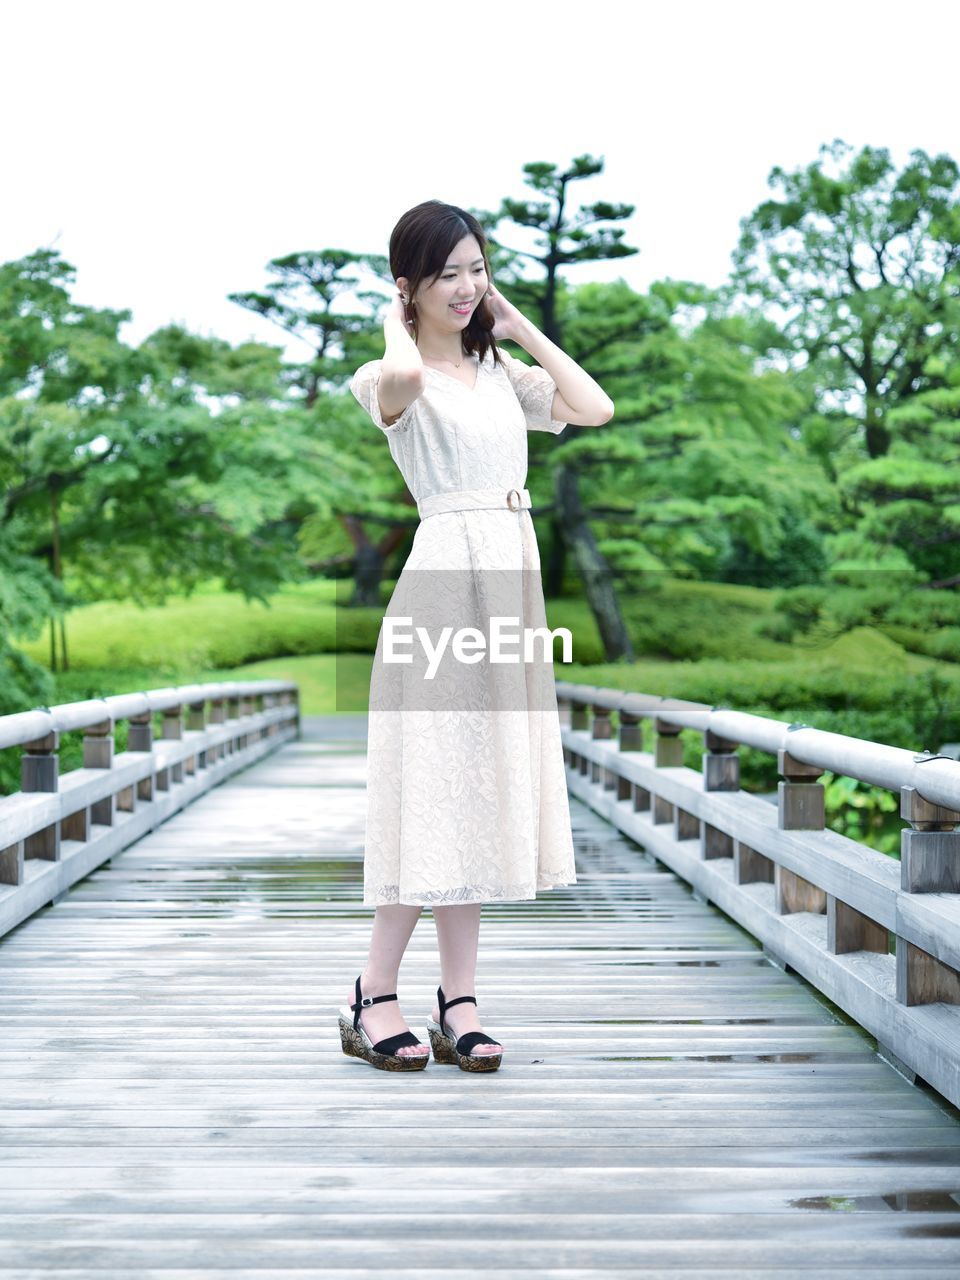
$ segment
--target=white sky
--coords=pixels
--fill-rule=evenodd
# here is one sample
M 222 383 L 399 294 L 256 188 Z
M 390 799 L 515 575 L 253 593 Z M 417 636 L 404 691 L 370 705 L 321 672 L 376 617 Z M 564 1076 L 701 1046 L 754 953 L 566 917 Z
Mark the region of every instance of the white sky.
M 570 281 L 623 277 L 639 289 L 666 275 L 718 284 L 726 277 L 741 218 L 766 196 L 769 170 L 809 163 L 831 139 L 888 147 L 899 164 L 915 146 L 960 157 L 955 65 L 960 8 L 949 0 L 807 0 L 802 6 L 766 0 L 682 0 L 595 5 L 533 0 L 456 5 L 436 2 L 305 3 L 301 0 L 126 0 L 35 1 L 0 8 L 4 189 L 0 213 L 0 260 L 9 261 L 41 245 L 55 247 L 76 267 L 79 302 L 133 310 L 129 342 L 172 320 L 238 342 L 250 337 L 282 344 L 281 332 L 226 300 L 227 292 L 263 287 L 267 260 L 292 251 L 331 248 L 386 253 L 390 229 L 403 210 L 432 196 L 466 207 L 496 208 L 502 197 L 535 198 L 522 181 L 521 164 L 540 159 L 564 165 L 581 152 L 605 157 L 605 173 L 572 187 L 580 202 L 605 199 L 637 205 L 624 238 L 642 251 L 630 259 L 568 271 Z M 524 234 L 502 222 L 497 232 L 509 245 L 531 247 Z

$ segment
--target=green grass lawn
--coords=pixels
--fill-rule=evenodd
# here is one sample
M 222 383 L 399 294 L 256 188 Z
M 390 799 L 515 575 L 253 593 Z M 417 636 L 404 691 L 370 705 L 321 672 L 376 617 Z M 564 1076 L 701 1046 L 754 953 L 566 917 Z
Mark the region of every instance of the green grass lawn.
M 182 673 L 211 668 L 224 669 L 262 658 L 308 653 L 335 652 L 347 636 L 338 636 L 335 583 L 320 581 L 292 586 L 278 592 L 268 604 L 246 601 L 241 595 L 207 587 L 188 597 L 172 597 L 163 605 L 144 607 L 125 601 L 106 601 L 76 608 L 66 618 L 69 660 L 73 671 L 147 668 Z M 28 655 L 44 665 L 47 661 L 47 637 L 20 644 Z
M 264 605 L 210 585 L 187 597 L 171 597 L 165 604 L 145 607 L 126 601 L 107 601 L 74 608 L 65 619 L 71 670 L 75 672 L 148 668 L 191 680 L 198 670 L 221 670 L 270 659 L 316 654 L 373 653 L 383 610 L 345 608 L 351 588 L 349 583 L 321 580 L 285 586 Z M 624 614 L 638 651 L 652 658 L 696 660 L 707 657 L 734 657 L 749 652 L 757 658 L 789 658 L 792 646 L 763 638 L 757 627 L 772 611 L 772 593 L 751 588 L 669 580 L 623 602 Z M 601 662 L 603 653 L 593 616 L 583 598 L 567 597 L 547 602 L 550 626 L 567 626 L 573 637 L 575 662 L 587 664 Z M 21 642 L 22 651 L 42 665 L 48 662 L 48 641 L 45 635 Z M 395 584 L 387 579 L 380 590 L 384 608 Z

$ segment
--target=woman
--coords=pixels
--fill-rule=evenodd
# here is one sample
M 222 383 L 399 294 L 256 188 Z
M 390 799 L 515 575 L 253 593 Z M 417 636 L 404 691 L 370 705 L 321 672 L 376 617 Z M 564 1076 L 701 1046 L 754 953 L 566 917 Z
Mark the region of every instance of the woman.
M 493 288 L 482 227 L 471 213 L 432 199 L 404 213 L 391 234 L 389 257 L 398 292 L 384 321 L 385 355 L 360 366 L 350 389 L 386 436 L 393 457 L 418 505 L 421 521 L 381 629 L 371 682 L 368 730 L 368 803 L 364 867 L 364 904 L 376 907 L 367 963 L 339 1016 L 344 1051 L 387 1070 L 424 1068 L 429 1051 L 410 1031 L 395 1000 L 399 965 L 423 906 L 431 905 L 437 928 L 442 983 L 427 1027 L 436 1059 L 475 1071 L 499 1068 L 503 1046 L 482 1033 L 474 993 L 481 903 L 533 899 L 538 889 L 577 883 L 553 674 L 549 659 L 515 668 L 447 653 L 440 679 L 425 674 L 424 657 L 397 658 L 391 639 L 393 623 L 431 621 L 440 628 L 420 628 L 433 640 L 445 624 L 466 623 L 480 633 L 494 616 L 545 624 L 539 557 L 526 488 L 528 429 L 560 433 L 568 423 L 589 426 L 608 422 L 615 407 L 596 382 Z M 510 338 L 541 363 L 529 367 L 496 346 Z

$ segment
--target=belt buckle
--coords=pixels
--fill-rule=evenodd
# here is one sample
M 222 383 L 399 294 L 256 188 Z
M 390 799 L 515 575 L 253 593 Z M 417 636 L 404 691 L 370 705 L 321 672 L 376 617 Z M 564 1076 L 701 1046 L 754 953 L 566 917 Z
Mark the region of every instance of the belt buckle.
M 508 490 L 506 497 L 506 502 L 509 509 L 513 511 L 519 511 L 522 507 L 522 496 L 519 490 L 515 488 Z M 517 502 L 515 507 L 511 502 L 511 494 L 517 494 Z

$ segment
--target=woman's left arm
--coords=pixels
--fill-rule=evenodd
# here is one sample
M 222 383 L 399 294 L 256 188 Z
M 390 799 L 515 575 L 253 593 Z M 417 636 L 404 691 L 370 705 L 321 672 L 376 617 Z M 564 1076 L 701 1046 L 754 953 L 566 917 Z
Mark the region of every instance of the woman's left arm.
M 487 301 L 495 318 L 494 339 L 506 338 L 516 342 L 550 375 L 556 385 L 551 415 L 555 420 L 579 426 L 601 426 L 614 416 L 615 404 L 593 378 L 559 347 L 549 339 L 521 312 L 504 298 L 492 284 L 488 288 Z

